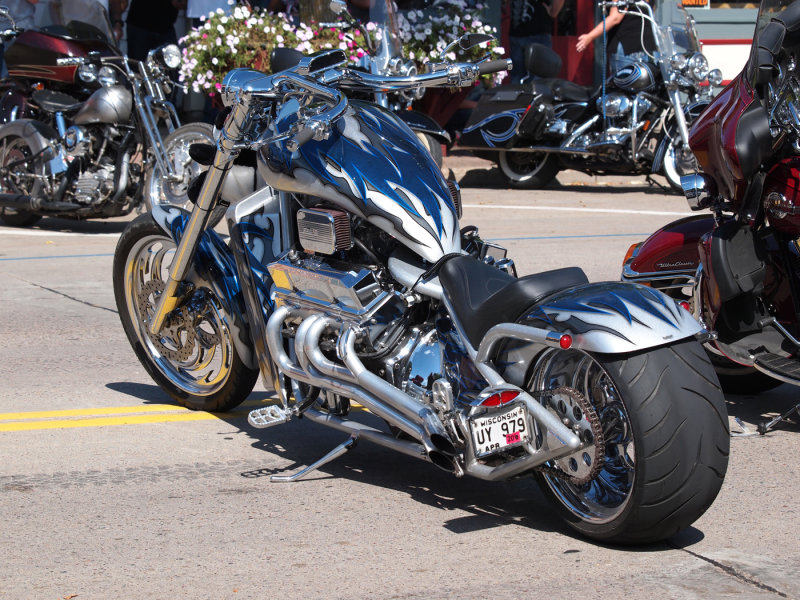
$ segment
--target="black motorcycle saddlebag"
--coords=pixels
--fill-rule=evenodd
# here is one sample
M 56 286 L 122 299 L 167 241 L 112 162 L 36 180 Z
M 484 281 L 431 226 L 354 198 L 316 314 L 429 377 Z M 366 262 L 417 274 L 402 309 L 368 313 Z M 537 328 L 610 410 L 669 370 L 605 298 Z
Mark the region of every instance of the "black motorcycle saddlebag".
M 721 301 L 725 302 L 740 295 L 749 293 L 760 294 L 763 290 L 766 268 L 765 258 L 766 253 L 762 241 L 756 236 L 751 228 L 731 219 L 719 227 L 712 233 L 711 258 L 714 278 L 718 286 Z
M 504 148 L 514 136 L 521 118 L 533 99 L 533 95 L 530 90 L 530 86 L 510 85 L 487 89 L 481 95 L 477 105 L 473 110 L 462 133 L 459 143 L 464 146 L 475 146 Z

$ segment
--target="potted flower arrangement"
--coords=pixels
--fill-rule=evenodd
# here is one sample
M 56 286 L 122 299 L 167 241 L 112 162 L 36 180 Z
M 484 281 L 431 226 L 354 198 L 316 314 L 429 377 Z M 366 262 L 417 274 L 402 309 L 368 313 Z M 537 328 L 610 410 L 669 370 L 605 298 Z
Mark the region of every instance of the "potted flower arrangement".
M 360 33 L 351 29 L 345 33 L 337 28 L 301 23 L 293 26 L 282 13 L 272 14 L 262 10 L 252 10 L 244 5 L 235 5 L 230 13 L 220 9 L 208 15 L 200 26 L 193 29 L 181 40 L 183 59 L 178 79 L 194 91 L 214 96 L 220 88 L 223 77 L 232 69 L 246 67 L 269 72 L 269 53 L 276 47 L 291 47 L 306 53 L 332 48 L 340 48 L 346 52 L 350 60 L 356 63 L 364 53 L 365 45 Z M 479 4 L 470 8 L 465 0 L 435 0 L 431 9 L 400 12 L 398 21 L 404 56 L 417 62 L 422 71 L 433 56 L 438 56 L 448 42 L 469 31 L 497 35 L 494 28 L 482 22 L 481 16 L 483 7 Z M 476 48 L 462 58 L 466 60 L 482 57 L 489 51 L 501 56 L 505 51 L 492 42 L 481 48 Z M 486 83 L 499 81 L 503 74 Z M 453 61 L 456 57 L 453 52 L 447 56 Z

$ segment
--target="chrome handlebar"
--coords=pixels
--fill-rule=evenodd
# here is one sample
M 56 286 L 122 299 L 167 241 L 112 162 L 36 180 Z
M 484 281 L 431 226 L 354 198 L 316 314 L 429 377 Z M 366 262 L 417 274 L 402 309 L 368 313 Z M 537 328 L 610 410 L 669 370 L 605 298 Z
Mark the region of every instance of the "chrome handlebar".
M 265 140 L 259 140 L 260 144 L 286 139 L 287 150 L 294 151 L 312 139 L 326 139 L 334 122 L 343 115 L 348 105 L 347 97 L 337 87 L 368 89 L 385 92 L 405 90 L 422 87 L 462 87 L 473 84 L 482 75 L 510 69 L 512 65 L 511 60 L 504 59 L 477 63 L 459 63 L 442 65 L 441 69 L 420 75 L 398 76 L 389 76 L 367 73 L 340 66 L 314 73 L 300 74 L 296 68 L 269 75 L 250 69 L 236 69 L 227 74 L 222 84 L 221 97 L 226 107 L 244 103 L 248 109 L 253 101 L 261 100 L 280 103 L 289 96 L 303 94 L 323 99 L 331 107 L 312 115 L 302 114 L 293 130 Z

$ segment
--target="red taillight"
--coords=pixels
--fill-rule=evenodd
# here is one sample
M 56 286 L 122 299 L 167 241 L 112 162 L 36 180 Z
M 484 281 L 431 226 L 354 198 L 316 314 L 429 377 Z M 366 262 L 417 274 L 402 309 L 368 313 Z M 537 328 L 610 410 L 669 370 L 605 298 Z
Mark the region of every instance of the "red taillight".
M 508 403 L 515 399 L 519 396 L 520 392 L 519 390 L 506 390 L 497 392 L 491 395 L 483 401 L 481 403 L 482 406 L 493 407 Z
M 684 310 L 691 313 L 691 307 L 690 303 L 684 300 L 685 301 L 680 301 L 679 304 Z
M 559 342 L 560 347 L 565 350 L 570 348 L 573 342 L 572 338 L 569 334 L 565 334 L 560 337 Z

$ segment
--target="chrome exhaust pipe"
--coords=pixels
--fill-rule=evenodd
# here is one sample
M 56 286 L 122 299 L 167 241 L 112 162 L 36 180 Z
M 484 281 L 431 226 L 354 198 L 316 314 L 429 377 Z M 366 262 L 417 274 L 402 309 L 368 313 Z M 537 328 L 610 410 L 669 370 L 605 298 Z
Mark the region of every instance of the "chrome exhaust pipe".
M 426 452 L 433 463 L 440 467 L 451 471 L 456 468 L 451 457 L 456 453 L 449 439 L 439 440 L 443 427 L 437 417 L 426 407 L 420 405 L 421 410 L 418 415 L 404 415 L 390 402 L 382 402 L 380 394 L 365 392 L 358 387 L 359 383 L 353 373 L 348 369 L 332 362 L 326 358 L 319 347 L 319 339 L 325 328 L 338 326 L 339 322 L 321 315 L 314 315 L 307 320 L 312 322 L 303 332 L 303 340 L 297 339 L 296 344 L 303 342 L 302 352 L 298 352 L 298 357 L 301 361 L 308 360 L 307 368 L 335 380 L 345 379 L 347 388 L 359 390 L 360 394 L 359 402 L 372 412 L 422 442 Z M 442 449 L 448 446 L 453 449 L 449 453 Z M 305 321 L 298 330 L 298 339 L 302 329 Z M 389 386 L 393 390 L 397 389 Z
M 459 470 L 451 457 L 441 452 L 439 448 L 430 438 L 423 424 L 408 418 L 366 391 L 341 379 L 348 379 L 355 383 L 355 377 L 343 368 L 328 361 L 319 348 L 318 339 L 326 327 L 340 324 L 322 315 L 313 315 L 302 322 L 298 328 L 295 345 L 299 366 L 286 353 L 281 342 L 281 329 L 285 320 L 293 315 L 293 311 L 285 306 L 278 308 L 268 320 L 267 329 L 267 342 L 273 357 L 282 373 L 292 378 L 314 386 L 320 386 L 352 399 L 365 407 L 371 412 L 404 432 L 421 443 L 414 446 L 419 449 L 420 454 L 419 458 L 426 458 L 439 467 L 451 472 Z M 307 409 L 303 414 L 308 414 L 311 409 Z M 390 439 L 396 439 L 386 435 Z
M 441 421 L 430 408 L 406 394 L 378 376 L 368 371 L 358 357 L 355 351 L 355 340 L 357 332 L 351 325 L 340 338 L 337 348 L 337 354 L 354 376 L 358 385 L 380 398 L 384 398 L 392 406 L 406 416 L 422 424 L 425 433 L 437 450 L 449 456 L 454 456 L 457 452 Z

